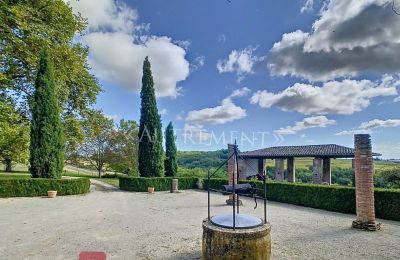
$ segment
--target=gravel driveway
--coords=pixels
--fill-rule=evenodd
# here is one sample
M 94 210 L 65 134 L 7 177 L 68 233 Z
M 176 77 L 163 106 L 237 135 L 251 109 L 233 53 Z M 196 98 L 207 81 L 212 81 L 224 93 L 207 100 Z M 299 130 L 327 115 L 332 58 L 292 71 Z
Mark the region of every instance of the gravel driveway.
M 79 251 L 105 251 L 109 259 L 200 259 L 201 251 L 202 220 L 207 217 L 207 193 L 202 191 L 190 190 L 175 194 L 160 192 L 153 194 L 123 192 L 94 180 L 89 195 L 58 197 L 54 199 L 40 198 L 22 198 L 0 199 L 0 259 L 78 259 Z M 382 220 L 382 230 L 378 232 L 370 232 L 351 229 L 351 222 L 355 216 L 272 202 L 268 202 L 268 220 L 272 225 L 273 259 L 400 259 L 400 222 Z M 213 193 L 211 200 L 213 205 L 212 214 L 230 211 L 225 205 L 226 197 Z M 262 207 L 260 203 L 258 210 L 253 210 L 254 202 L 244 198 L 244 206 L 241 211 L 262 216 Z

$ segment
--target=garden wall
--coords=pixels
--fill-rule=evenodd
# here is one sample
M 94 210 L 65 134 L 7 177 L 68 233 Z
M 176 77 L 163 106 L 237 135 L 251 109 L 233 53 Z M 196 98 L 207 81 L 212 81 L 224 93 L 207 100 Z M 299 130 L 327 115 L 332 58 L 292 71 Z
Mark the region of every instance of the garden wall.
M 47 196 L 47 190 L 57 190 L 57 195 L 72 195 L 88 193 L 90 186 L 90 180 L 87 178 L 59 179 L 23 178 L 16 179 L 11 177 L 9 178 L 0 179 L 0 197 L 26 197 L 43 196 Z

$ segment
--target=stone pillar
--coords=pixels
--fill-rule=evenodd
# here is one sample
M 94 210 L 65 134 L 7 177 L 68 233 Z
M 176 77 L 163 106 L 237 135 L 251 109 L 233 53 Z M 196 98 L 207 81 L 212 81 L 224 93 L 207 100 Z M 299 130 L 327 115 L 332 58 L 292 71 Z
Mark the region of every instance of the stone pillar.
M 237 173 L 237 166 L 236 161 L 234 157 L 233 157 L 229 159 L 227 164 L 228 170 L 228 181 L 229 185 L 233 186 L 233 183 L 237 184 L 237 177 L 235 173 Z M 234 153 L 234 149 L 235 145 L 231 144 L 228 144 L 228 158 Z M 231 194 L 230 196 L 229 194 L 229 199 L 225 200 L 228 205 L 232 205 L 233 201 L 233 194 Z M 243 202 L 239 201 L 239 205 L 242 205 L 242 203 Z M 233 175 L 235 175 L 235 178 L 233 178 Z M 236 200 L 236 195 L 235 198 Z
M 355 187 L 355 159 L 352 159 L 352 175 L 353 173 L 352 178 L 352 186 Z
M 372 155 L 372 151 L 370 135 L 366 134 L 356 134 L 354 139 L 355 153 L 355 168 L 356 190 L 356 205 L 357 219 L 353 221 L 352 226 L 355 228 L 366 229 L 371 231 L 380 230 L 380 223 L 376 223 L 375 219 L 374 196 L 374 185 L 373 181 L 374 167 L 374 163 Z
M 284 159 L 280 158 L 276 158 L 278 159 L 275 159 L 275 180 L 278 181 L 283 181 L 284 179 Z
M 172 179 L 171 188 L 170 192 L 173 193 L 179 193 L 178 186 L 178 179 Z
M 324 184 L 332 185 L 331 184 L 331 159 L 329 158 L 323 158 L 323 171 L 322 180 Z
M 258 172 L 259 174 L 263 174 L 265 167 L 265 160 L 263 159 L 258 159 Z
M 294 184 L 295 180 L 295 158 L 291 157 L 287 159 L 287 164 L 288 178 L 288 182 L 293 182 Z
M 321 184 L 322 182 L 322 178 L 323 162 L 322 158 L 314 158 L 313 163 L 313 183 L 316 184 Z

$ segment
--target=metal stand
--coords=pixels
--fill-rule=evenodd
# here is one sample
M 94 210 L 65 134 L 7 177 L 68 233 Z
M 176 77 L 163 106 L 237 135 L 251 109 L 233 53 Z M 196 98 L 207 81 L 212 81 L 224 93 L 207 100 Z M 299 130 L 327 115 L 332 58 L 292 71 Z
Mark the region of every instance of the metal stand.
M 239 203 L 239 194 L 236 193 L 235 184 L 235 177 L 238 184 L 239 182 L 239 167 L 238 160 L 240 156 L 243 159 L 239 154 L 237 145 L 235 140 L 234 150 L 233 154 L 229 156 L 227 160 L 222 163 L 211 175 L 209 170 L 207 174 L 208 183 L 207 181 L 208 203 L 208 221 L 211 221 L 210 195 L 210 191 L 222 192 L 222 190 L 214 189 L 210 188 L 210 183 L 211 179 L 223 166 L 227 164 L 229 160 L 233 157 L 235 161 L 236 170 L 233 171 L 232 178 L 232 192 L 225 192 L 223 194 L 232 195 L 232 214 L 233 224 L 231 228 L 236 231 L 236 214 L 239 214 L 240 210 L 239 209 L 240 204 Z M 263 174 L 263 189 L 253 187 L 254 192 L 263 191 L 263 196 L 261 197 L 254 193 L 253 195 L 241 194 L 241 196 L 248 197 L 252 197 L 256 199 L 262 199 L 264 203 L 264 224 L 268 223 L 267 222 L 266 211 L 266 173 L 264 169 Z M 247 165 L 251 168 L 253 166 Z

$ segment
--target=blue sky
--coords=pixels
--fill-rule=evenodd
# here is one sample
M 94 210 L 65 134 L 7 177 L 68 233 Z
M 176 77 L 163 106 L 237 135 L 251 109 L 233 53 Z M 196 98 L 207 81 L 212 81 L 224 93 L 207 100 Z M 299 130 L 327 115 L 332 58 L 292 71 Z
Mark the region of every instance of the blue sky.
M 156 0 L 146 1 L 120 0 L 74 1 L 69 3 L 75 11 L 88 18 L 88 31 L 79 39 L 90 48 L 90 66 L 104 88 L 95 106 L 114 119 L 139 119 L 141 67 L 144 57 L 148 56 L 152 64 L 158 99 L 158 105 L 164 127 L 171 120 L 177 130 L 177 145 L 179 150 L 211 150 L 225 148 L 227 143 L 237 139 L 242 150 L 250 150 L 275 145 L 296 145 L 333 143 L 353 147 L 353 133 L 371 133 L 374 149 L 388 158 L 400 157 L 400 122 L 399 103 L 400 77 L 400 17 L 393 12 L 387 1 L 379 0 L 358 1 L 288 0 L 271 1 L 215 0 Z

